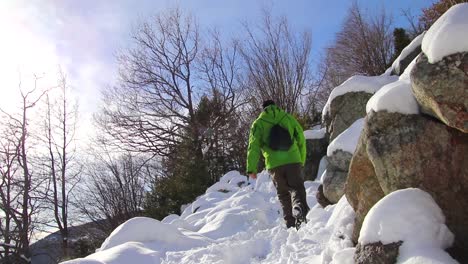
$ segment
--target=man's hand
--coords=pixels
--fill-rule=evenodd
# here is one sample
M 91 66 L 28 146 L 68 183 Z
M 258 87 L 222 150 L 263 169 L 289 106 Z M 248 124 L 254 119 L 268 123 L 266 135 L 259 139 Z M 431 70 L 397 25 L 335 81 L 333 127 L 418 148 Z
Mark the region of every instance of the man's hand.
M 255 179 L 257 178 L 257 174 L 255 173 L 250 173 L 249 176 L 250 178 Z

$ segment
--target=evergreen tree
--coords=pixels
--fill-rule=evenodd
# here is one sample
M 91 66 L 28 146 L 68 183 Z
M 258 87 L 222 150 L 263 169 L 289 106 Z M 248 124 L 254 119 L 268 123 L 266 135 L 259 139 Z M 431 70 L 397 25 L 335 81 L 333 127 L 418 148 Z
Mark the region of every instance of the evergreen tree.
M 411 41 L 410 38 L 405 29 L 401 28 L 395 28 L 393 32 L 394 42 L 394 50 L 395 48 L 394 58 L 398 57 L 404 48 L 409 45 Z

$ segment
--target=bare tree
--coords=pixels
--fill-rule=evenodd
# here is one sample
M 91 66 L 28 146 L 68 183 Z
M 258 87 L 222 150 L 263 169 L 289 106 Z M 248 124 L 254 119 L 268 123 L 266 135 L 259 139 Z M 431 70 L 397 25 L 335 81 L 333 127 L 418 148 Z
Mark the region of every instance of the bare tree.
M 53 211 L 55 226 L 59 229 L 62 239 L 62 248 L 64 257 L 68 255 L 69 220 L 69 200 L 70 194 L 78 182 L 81 170 L 74 160 L 75 150 L 75 136 L 78 108 L 77 103 L 72 101 L 68 95 L 69 89 L 65 74 L 60 69 L 58 82 L 59 98 L 52 102 L 48 95 L 46 97 L 46 114 L 44 120 L 44 139 L 47 150 L 47 156 L 45 160 L 46 173 L 50 181 L 51 187 L 51 194 L 48 198 Z
M 2 170 L 2 184 L 1 188 L 2 198 L 2 209 L 4 214 L 8 216 L 9 222 L 4 224 L 9 225 L 9 229 L 3 228 L 9 234 L 3 239 L 9 239 L 11 244 L 14 237 L 14 252 L 9 252 L 19 257 L 26 262 L 30 262 L 31 253 L 29 246 L 31 235 L 35 227 L 35 220 L 39 209 L 40 203 L 43 198 L 39 196 L 38 189 L 43 184 L 38 178 L 34 178 L 32 166 L 33 162 L 30 151 L 31 121 L 29 116 L 30 112 L 47 92 L 47 90 L 39 91 L 37 84 L 39 78 L 35 77 L 34 86 L 30 91 L 23 92 L 20 82 L 19 89 L 21 96 L 20 114 L 10 114 L 2 110 L 4 121 L 2 129 L 6 129 L 6 133 L 3 144 L 3 159 L 7 161 L 6 165 Z M 9 232 L 13 230 L 16 235 L 13 237 Z
M 120 63 L 119 82 L 117 86 L 110 88 L 103 93 L 105 105 L 100 114 L 96 117 L 97 122 L 112 139 L 116 140 L 118 146 L 126 150 L 149 152 L 163 156 L 167 156 L 170 149 L 184 141 L 192 141 L 197 150 L 195 154 L 201 156 L 202 142 L 206 127 L 201 126 L 195 116 L 196 109 L 201 97 L 206 94 L 211 96 L 215 90 L 221 95 L 226 112 L 231 113 L 239 103 L 237 96 L 238 85 L 236 81 L 236 58 L 238 47 L 234 46 L 229 54 L 222 48 L 219 39 L 215 39 L 210 47 L 202 48 L 198 24 L 192 16 L 184 15 L 178 8 L 158 15 L 150 22 L 147 22 L 138 27 L 133 35 L 133 46 L 122 52 L 118 58 Z
M 81 188 L 80 192 L 76 194 L 77 206 L 81 212 L 104 230 L 109 233 L 120 224 L 133 217 L 142 215 L 142 211 L 145 193 L 148 188 L 152 177 L 155 177 L 155 166 L 151 158 L 138 157 L 128 153 L 116 156 L 104 147 L 104 151 L 95 152 L 92 156 L 93 161 L 89 162 L 85 172 L 87 178 L 85 184 Z
M 467 3 L 468 0 L 440 0 L 435 2 L 434 2 L 428 7 L 422 9 L 422 13 L 418 16 L 413 14 L 410 9 L 402 10 L 402 14 L 407 20 L 411 27 L 408 30 L 412 39 L 419 35 L 425 30 L 427 30 L 434 24 L 436 20 L 440 17 L 449 9 L 453 6 L 460 3 Z
M 18 233 L 17 227 L 14 222 L 14 218 L 17 208 L 17 204 L 14 202 L 17 200 L 20 193 L 16 189 L 16 180 L 13 176 L 17 174 L 18 166 L 16 159 L 17 159 L 18 141 L 14 140 L 14 133 L 11 133 L 12 131 L 3 131 L 4 133 L 1 138 L 0 162 L 1 166 L 0 171 L 0 213 L 2 216 L 0 219 L 0 235 L 1 241 L 0 246 L 4 248 L 4 250 L 0 252 L 0 257 L 8 262 L 13 249 L 16 248 L 16 242 L 14 246 L 12 243 L 18 240 Z M 4 129 L 4 130 L 8 129 L 8 127 Z
M 197 23 L 192 17 L 183 15 L 180 10 L 176 9 L 167 13 L 156 16 L 151 23 L 143 23 L 133 35 L 134 46 L 124 52 L 118 57 L 120 64 L 120 78 L 119 85 L 104 92 L 105 107 L 97 119 L 107 133 L 119 142 L 121 147 L 131 150 L 148 151 L 161 155 L 166 155 L 168 147 L 178 144 L 180 140 L 187 137 L 186 130 L 196 140 L 199 136 L 199 130 L 194 119 L 195 105 L 197 98 L 195 87 L 195 73 L 194 64 L 199 51 L 199 31 Z
M 393 20 L 384 12 L 370 18 L 366 18 L 357 3 L 355 1 L 348 11 L 348 16 L 341 31 L 337 35 L 337 39 L 335 44 L 326 51 L 329 53 L 329 59 L 335 69 L 337 67 L 344 74 L 359 74 L 375 76 L 384 72 L 390 64 L 393 55 L 392 36 L 391 24 Z
M 322 97 L 327 98 L 332 89 L 353 75 L 357 74 L 373 76 L 382 74 L 390 66 L 394 54 L 392 28 L 392 18 L 384 10 L 380 13 L 370 17 L 365 15 L 357 3 L 355 1 L 348 10 L 348 14 L 341 30 L 337 33 L 335 43 L 326 49 L 326 52 L 319 65 L 318 77 L 317 78 L 320 91 L 323 95 Z
M 311 38 L 309 31 L 301 34 L 296 34 L 291 31 L 289 24 L 286 18 L 282 17 L 278 19 L 273 18 L 269 11 L 264 11 L 261 27 L 253 28 L 249 25 L 245 25 L 248 37 L 241 49 L 241 53 L 245 61 L 247 69 L 248 84 L 252 89 L 253 95 L 251 98 L 254 104 L 259 105 L 261 101 L 268 99 L 274 99 L 277 104 L 289 112 L 298 112 L 301 96 L 308 87 L 310 79 L 310 64 Z

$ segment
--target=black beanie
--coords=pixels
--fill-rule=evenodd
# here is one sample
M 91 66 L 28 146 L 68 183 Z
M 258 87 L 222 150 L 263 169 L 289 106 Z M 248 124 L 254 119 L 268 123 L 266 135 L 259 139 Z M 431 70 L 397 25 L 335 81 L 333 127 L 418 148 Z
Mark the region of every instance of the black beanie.
M 265 108 L 271 105 L 275 105 L 275 102 L 272 100 L 267 100 L 263 102 L 262 107 Z

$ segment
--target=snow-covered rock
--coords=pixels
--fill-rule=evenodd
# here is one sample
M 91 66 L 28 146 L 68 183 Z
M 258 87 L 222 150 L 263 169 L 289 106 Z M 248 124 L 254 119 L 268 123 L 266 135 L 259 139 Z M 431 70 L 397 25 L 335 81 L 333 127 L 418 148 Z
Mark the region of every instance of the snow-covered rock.
M 413 93 L 411 83 L 410 74 L 416 63 L 417 58 L 414 58 L 412 62 L 408 65 L 397 81 L 388 84 L 384 86 L 370 98 L 366 106 L 366 111 L 369 115 L 372 111 L 376 112 L 381 111 L 393 112 L 405 114 L 419 114 L 419 106 Z
M 331 102 L 337 97 L 343 95 L 347 93 L 356 92 L 365 92 L 371 94 L 373 94 L 386 84 L 396 81 L 399 78 L 396 76 L 390 76 L 386 75 L 378 76 L 366 76 L 356 75 L 351 77 L 339 86 L 333 89 L 323 109 L 322 114 L 322 118 L 325 118 L 326 115 L 329 114 L 330 106 Z
M 335 138 L 329 145 L 327 149 L 327 155 L 328 157 L 332 156 L 334 152 L 338 150 L 342 150 L 351 154 L 355 151 L 365 120 L 366 119 L 362 118 L 357 120 L 346 130 Z
M 369 100 L 366 107 L 366 111 L 368 114 L 372 112 L 377 112 L 381 111 L 394 112 L 405 114 L 419 114 L 419 107 L 417 102 L 412 92 L 411 83 L 405 80 L 401 80 L 386 85 L 373 96 Z
M 409 188 L 393 192 L 386 196 L 377 203 L 372 208 L 368 213 L 363 223 L 359 238 L 359 244 L 364 245 L 376 242 L 381 242 L 384 244 L 402 242 L 399 252 L 398 263 L 411 263 L 418 258 L 424 258 L 429 260 L 434 256 L 439 256 L 444 255 L 446 260 L 451 260 L 443 263 L 456 263 L 443 249 L 450 247 L 454 240 L 454 236 L 445 224 L 445 218 L 442 211 L 429 194 L 417 188 Z
M 306 140 L 309 139 L 320 139 L 325 137 L 326 133 L 326 129 L 324 128 L 318 128 L 320 129 L 306 130 L 304 132 L 304 136 Z
M 429 63 L 435 63 L 444 57 L 453 54 L 463 52 L 468 52 L 468 3 L 461 3 L 452 7 L 447 11 L 433 24 L 424 37 L 422 44 L 422 49 L 428 58 Z
M 323 184 L 323 192 L 328 201 L 335 203 L 343 196 L 350 162 L 356 147 L 361 132 L 364 124 L 364 117 L 354 122 L 351 126 L 332 141 L 328 147 L 327 154 L 327 159 L 328 163 L 325 175 L 322 180 Z

